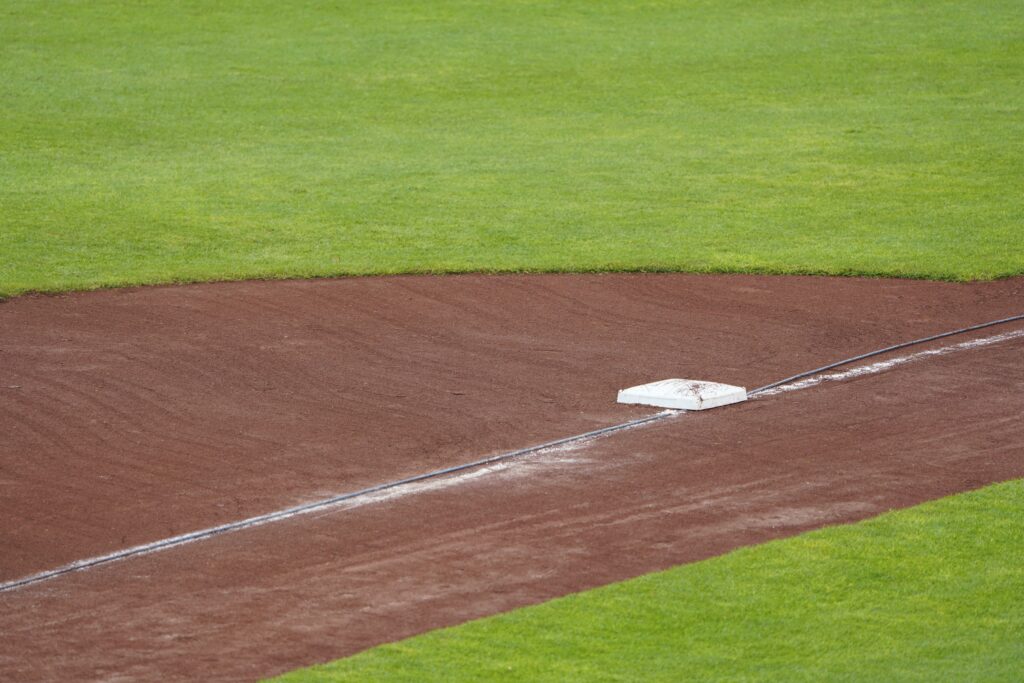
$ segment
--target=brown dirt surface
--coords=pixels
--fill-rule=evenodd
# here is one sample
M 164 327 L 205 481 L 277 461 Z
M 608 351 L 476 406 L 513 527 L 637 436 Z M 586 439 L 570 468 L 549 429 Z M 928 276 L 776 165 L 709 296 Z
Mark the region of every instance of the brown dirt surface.
M 653 413 L 614 403 L 616 389 L 667 377 L 709 379 L 752 387 L 840 358 L 896 342 L 1024 311 L 1024 279 L 971 284 L 801 277 L 650 275 L 384 277 L 197 285 L 16 298 L 0 304 L 0 582 L 87 557 Z M 776 538 L 1024 475 L 1024 338 L 929 359 L 887 371 L 671 420 L 451 479 L 442 479 L 331 510 L 99 567 L 0 595 L 0 677 L 7 679 L 251 679 L 352 653 L 372 645 Z

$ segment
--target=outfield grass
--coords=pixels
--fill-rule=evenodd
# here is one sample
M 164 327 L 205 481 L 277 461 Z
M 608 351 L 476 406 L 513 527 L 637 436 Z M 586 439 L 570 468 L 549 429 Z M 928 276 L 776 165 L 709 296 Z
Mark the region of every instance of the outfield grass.
M 1019 0 L 802 2 L 716 0 L 705 2 L 540 1 L 238 2 L 5 1 L 0 10 L 0 294 L 190 280 L 418 271 L 607 269 L 855 273 L 946 278 L 984 278 L 1024 273 L 1024 210 L 1020 201 L 1024 164 L 1024 5 Z
M 343 681 L 506 680 L 540 681 L 601 680 L 709 680 L 1020 681 L 1024 657 L 1024 481 L 1015 481 L 925 504 L 854 525 L 829 528 L 579 594 L 369 650 L 354 657 L 281 677 L 280 683 Z

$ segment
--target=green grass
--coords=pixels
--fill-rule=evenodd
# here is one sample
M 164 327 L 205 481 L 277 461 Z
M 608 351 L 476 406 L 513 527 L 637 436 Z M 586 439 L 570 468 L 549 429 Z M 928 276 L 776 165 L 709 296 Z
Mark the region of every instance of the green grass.
M 508 680 L 536 681 L 603 680 L 710 680 L 1019 681 L 1024 661 L 1024 481 L 1015 481 L 925 504 L 854 525 L 829 528 L 647 576 L 372 649 L 348 659 L 286 675 L 280 683 L 341 681 Z
M 172 281 L 421 271 L 601 269 L 855 273 L 966 279 L 1024 274 L 1024 80 L 1024 5 L 1019 0 L 814 2 L 713 0 L 707 2 L 547 1 L 215 2 L 5 1 L 0 14 L 0 294 Z

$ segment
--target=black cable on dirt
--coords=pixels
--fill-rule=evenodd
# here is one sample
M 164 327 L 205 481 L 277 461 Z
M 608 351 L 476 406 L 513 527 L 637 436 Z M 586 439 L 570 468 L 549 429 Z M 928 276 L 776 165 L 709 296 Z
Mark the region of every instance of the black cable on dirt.
M 755 395 L 765 391 L 859 361 L 905 348 L 1006 323 L 1024 320 L 1024 314 L 1013 316 L 934 335 L 890 346 L 839 361 L 794 375 L 750 391 L 747 396 Z
M 236 531 L 331 507 L 346 501 L 434 478 L 445 476 L 503 461 L 548 449 L 609 434 L 673 416 L 679 411 L 666 411 L 657 414 L 567 437 L 473 461 L 424 473 L 307 503 L 226 524 L 180 535 L 69 564 L 62 567 L 0 584 L 0 592 L 11 590 L 122 559 L 150 553 Z
M 653 415 L 468 462 L 384 483 L 246 519 L 180 535 L 69 564 L 61 567 L 0 584 L 0 592 L 12 590 L 104 564 L 173 547 L 331 507 L 347 501 L 396 488 L 501 462 L 557 447 L 584 441 L 673 417 L 687 411 L 668 410 Z M 1011 322 L 1024 320 L 1024 314 L 1021 314 L 901 343 L 849 358 L 794 375 L 750 391 L 747 396 L 752 396 L 780 386 L 862 360 L 912 346 Z

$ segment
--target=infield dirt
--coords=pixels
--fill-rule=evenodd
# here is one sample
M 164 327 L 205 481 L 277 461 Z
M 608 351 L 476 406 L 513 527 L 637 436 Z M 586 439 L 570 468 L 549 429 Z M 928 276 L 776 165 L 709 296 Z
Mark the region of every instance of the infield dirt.
M 614 403 L 617 389 L 670 376 L 705 379 L 753 387 L 857 352 L 1024 311 L 1024 279 L 971 284 L 801 277 L 647 275 L 412 277 L 211 284 L 19 298 L 0 303 L 0 580 L 9 580 L 75 560 L 630 419 L 653 411 Z M 828 524 L 845 522 L 1024 474 L 1024 340 L 1017 339 L 865 376 L 670 421 L 332 510 L 113 564 L 0 595 L 0 675 L 7 679 L 172 678 L 249 679 L 356 652 L 368 646 Z

